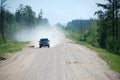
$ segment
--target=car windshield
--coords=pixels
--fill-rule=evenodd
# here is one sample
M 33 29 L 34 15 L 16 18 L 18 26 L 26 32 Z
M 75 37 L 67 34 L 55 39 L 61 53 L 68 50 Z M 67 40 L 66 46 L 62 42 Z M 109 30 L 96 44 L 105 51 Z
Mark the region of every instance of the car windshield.
M 48 41 L 48 39 L 40 39 L 40 41 Z

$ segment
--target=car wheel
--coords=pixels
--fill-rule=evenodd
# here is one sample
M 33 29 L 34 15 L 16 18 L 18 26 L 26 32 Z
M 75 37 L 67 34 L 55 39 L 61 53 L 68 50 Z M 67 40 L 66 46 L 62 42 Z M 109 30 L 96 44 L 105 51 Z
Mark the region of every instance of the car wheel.
M 40 49 L 42 46 L 39 46 Z
M 50 47 L 48 44 L 48 49 Z

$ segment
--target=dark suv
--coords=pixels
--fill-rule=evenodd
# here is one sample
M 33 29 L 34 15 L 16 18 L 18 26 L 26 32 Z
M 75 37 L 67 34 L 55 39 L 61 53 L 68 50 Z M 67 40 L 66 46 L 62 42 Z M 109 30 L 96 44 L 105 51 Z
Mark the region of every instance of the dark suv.
M 49 42 L 48 38 L 42 38 L 41 40 L 40 38 L 39 45 L 40 49 L 42 46 L 46 46 L 50 47 L 50 42 L 49 44 L 50 40 Z

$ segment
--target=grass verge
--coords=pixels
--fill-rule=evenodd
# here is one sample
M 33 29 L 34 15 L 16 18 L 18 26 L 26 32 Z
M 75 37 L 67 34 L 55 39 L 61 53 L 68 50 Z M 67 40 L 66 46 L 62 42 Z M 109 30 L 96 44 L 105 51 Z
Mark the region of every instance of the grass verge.
M 109 52 L 104 49 L 98 48 L 99 47 L 94 47 L 91 45 L 85 42 L 81 42 L 72 38 L 73 37 L 67 36 L 68 38 L 74 41 L 78 44 L 84 45 L 85 46 L 91 49 L 92 50 L 96 51 L 98 53 L 98 57 L 99 56 L 108 63 L 108 64 L 111 69 L 120 73 L 120 55 L 117 55 Z
M 9 53 L 21 50 L 24 46 L 25 47 L 26 44 L 28 44 L 28 42 L 24 42 L 14 41 L 8 41 L 10 40 L 6 41 L 5 43 L 1 43 L 0 46 L 0 56 L 2 57 L 5 53 Z

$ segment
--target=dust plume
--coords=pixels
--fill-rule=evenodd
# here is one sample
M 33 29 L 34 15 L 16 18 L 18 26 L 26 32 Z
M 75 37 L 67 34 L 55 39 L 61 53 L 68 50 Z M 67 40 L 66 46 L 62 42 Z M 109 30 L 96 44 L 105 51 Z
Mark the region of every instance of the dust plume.
M 45 27 L 47 26 L 43 27 L 39 26 L 29 31 L 23 30 L 20 31 L 16 33 L 15 38 L 16 40 L 21 41 L 30 41 L 32 45 L 33 44 L 35 47 L 39 47 L 39 40 L 42 38 L 48 38 L 50 41 L 50 47 L 51 47 L 55 46 L 61 43 L 63 39 L 63 34 L 59 31 L 61 30 L 59 30 L 55 27 L 49 27 L 51 26 Z

